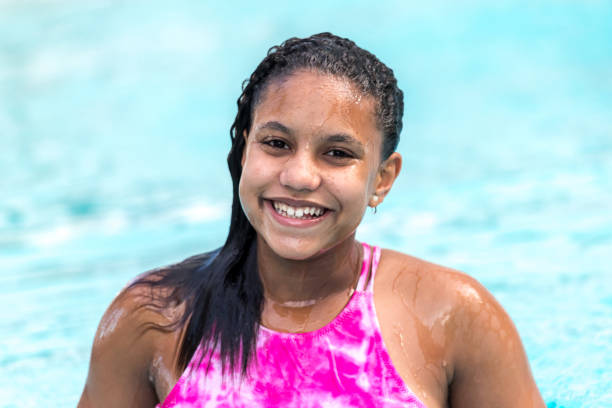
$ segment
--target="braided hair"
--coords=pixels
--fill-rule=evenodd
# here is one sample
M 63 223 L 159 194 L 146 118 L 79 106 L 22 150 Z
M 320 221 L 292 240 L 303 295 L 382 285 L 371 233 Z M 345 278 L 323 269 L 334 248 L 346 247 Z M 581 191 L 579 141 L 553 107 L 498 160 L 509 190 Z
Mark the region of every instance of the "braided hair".
M 154 303 L 160 309 L 172 303 L 184 303 L 184 312 L 174 324 L 163 329 L 185 328 L 184 335 L 180 344 L 176 368 L 182 371 L 187 367 L 197 349 L 201 350 L 200 362 L 215 351 L 219 352 L 223 371 L 247 373 L 248 364 L 254 354 L 263 305 L 263 287 L 257 270 L 256 233 L 244 214 L 240 203 L 238 190 L 242 171 L 241 159 L 245 145 L 244 134 L 249 132 L 253 113 L 264 91 L 271 81 L 288 76 L 299 70 L 310 70 L 350 80 L 358 91 L 375 99 L 377 124 L 383 135 L 382 160 L 387 158 L 396 150 L 402 126 L 403 94 L 398 87 L 392 70 L 378 60 L 376 56 L 358 47 L 353 41 L 326 32 L 304 38 L 291 38 L 269 50 L 267 55 L 243 85 L 242 93 L 237 101 L 238 111 L 230 130 L 232 145 L 227 160 L 233 184 L 233 196 L 231 221 L 226 243 L 217 250 L 190 258 L 177 264 L 158 270 L 136 281 L 133 285 L 143 284 L 170 290 L 156 291 L 165 294 Z

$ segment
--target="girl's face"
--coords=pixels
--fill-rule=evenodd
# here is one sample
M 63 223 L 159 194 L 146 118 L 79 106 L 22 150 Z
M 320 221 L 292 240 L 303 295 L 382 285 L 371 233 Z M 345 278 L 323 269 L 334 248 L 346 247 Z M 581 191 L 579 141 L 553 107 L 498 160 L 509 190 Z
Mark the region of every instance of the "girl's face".
M 381 164 L 382 133 L 376 125 L 375 100 L 369 96 L 364 96 L 347 80 L 329 75 L 310 71 L 297 71 L 289 76 L 268 84 L 254 110 L 250 132 L 244 135 L 246 143 L 242 159 L 242 172 L 239 191 L 242 208 L 262 241 L 281 257 L 296 260 L 308 259 L 326 251 L 353 235 L 362 218 L 367 206 L 380 203 L 399 171 L 401 157 L 396 153 Z M 376 203 L 372 198 L 375 193 L 379 197 Z

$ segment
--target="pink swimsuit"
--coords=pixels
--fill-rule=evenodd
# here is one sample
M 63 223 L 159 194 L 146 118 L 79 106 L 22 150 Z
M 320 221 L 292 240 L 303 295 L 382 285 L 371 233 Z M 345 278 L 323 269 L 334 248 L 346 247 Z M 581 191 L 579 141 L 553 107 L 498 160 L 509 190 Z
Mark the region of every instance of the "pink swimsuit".
M 380 257 L 380 248 L 374 247 L 372 257 L 369 245 L 364 244 L 364 257 L 359 281 L 355 292 L 343 310 L 327 325 L 315 331 L 304 333 L 283 333 L 274 331 L 261 326 L 257 341 L 257 361 L 253 361 L 249 367 L 249 374 L 244 380 L 222 377 L 218 355 L 213 355 L 209 372 L 205 373 L 206 360 L 197 370 L 193 365 L 197 363 L 199 356 L 197 352 L 189 365 L 195 369 L 185 371 L 165 400 L 157 408 L 244 407 L 281 407 L 286 408 L 345 407 L 400 407 L 421 408 L 425 407 L 407 387 L 393 366 L 382 339 L 373 299 L 373 281 Z M 371 277 L 368 284 L 368 274 L 371 259 L 373 257 Z

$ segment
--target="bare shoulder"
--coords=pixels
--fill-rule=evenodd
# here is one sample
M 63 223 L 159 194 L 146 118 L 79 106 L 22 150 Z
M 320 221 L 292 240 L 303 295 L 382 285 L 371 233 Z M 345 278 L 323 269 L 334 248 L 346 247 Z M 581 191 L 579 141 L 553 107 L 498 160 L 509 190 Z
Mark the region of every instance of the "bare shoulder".
M 380 273 L 375 284 L 390 288 L 390 295 L 400 299 L 421 320 L 444 322 L 445 334 L 452 337 L 453 359 L 459 364 L 466 359 L 472 363 L 475 356 L 480 354 L 481 347 L 486 339 L 492 339 L 492 333 L 501 340 L 495 346 L 508 348 L 520 346 L 520 340 L 513 323 L 504 309 L 490 292 L 474 278 L 462 272 L 395 251 L 385 250 L 381 258 Z
M 163 360 L 170 369 L 174 360 L 176 346 L 180 337 L 180 331 L 172 326 L 183 307 L 180 303 L 161 308 L 158 299 L 162 299 L 165 294 L 163 289 L 146 284 L 128 284 L 113 300 L 101 319 L 94 339 L 88 376 L 79 407 L 120 406 L 153 406 L 158 400 L 158 394 L 155 368 Z M 152 271 L 140 277 L 150 282 L 158 279 L 157 271 Z
M 452 407 L 507 406 L 544 407 L 543 403 L 533 379 L 524 349 L 518 333 L 510 317 L 490 292 L 475 279 L 462 272 L 391 250 L 384 250 L 375 282 L 395 303 L 402 306 L 403 312 L 395 314 L 397 319 L 412 319 L 421 339 L 418 346 L 426 353 L 428 348 L 439 355 L 447 364 L 444 377 L 448 387 L 446 398 Z
M 147 284 L 135 284 L 131 283 L 121 290 L 112 302 L 102 317 L 94 339 L 92 357 L 96 356 L 95 352 L 104 352 L 109 346 L 116 351 L 116 345 L 128 345 L 135 343 L 144 352 L 154 345 L 157 338 L 164 335 L 172 325 L 182 306 L 180 303 L 170 304 L 166 306 L 161 304 L 159 300 L 165 298 L 167 289 L 153 287 Z M 152 282 L 156 280 L 155 271 L 140 276 Z
M 391 293 L 405 300 L 410 299 L 414 304 L 416 313 L 439 312 L 441 308 L 448 314 L 467 316 L 471 313 L 477 313 L 477 308 L 484 303 L 498 304 L 488 290 L 475 279 L 464 273 L 454 269 L 446 267 L 412 256 L 399 252 L 385 249 L 382 254 L 381 261 L 376 279 L 376 285 L 383 286 L 392 289 Z

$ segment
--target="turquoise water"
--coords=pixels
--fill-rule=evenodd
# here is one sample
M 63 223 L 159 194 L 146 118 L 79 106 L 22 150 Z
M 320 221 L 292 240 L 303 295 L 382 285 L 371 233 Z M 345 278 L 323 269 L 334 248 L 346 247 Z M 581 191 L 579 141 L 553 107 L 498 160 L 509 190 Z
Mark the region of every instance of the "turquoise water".
M 289 2 L 209 5 L 194 1 L 0 1 L 0 245 L 0 405 L 8 407 L 75 406 L 85 380 L 91 343 L 99 318 L 114 295 L 134 274 L 219 245 L 226 234 L 231 196 L 224 160 L 239 87 L 270 46 L 292 35 L 302 36 L 328 30 L 352 38 L 393 67 L 406 94 L 405 126 L 399 150 L 405 158 L 401 178 L 376 215 L 368 214 L 358 234 L 360 238 L 466 271 L 486 284 L 512 316 L 524 341 L 537 382 L 549 407 L 612 407 L 612 279 L 609 266 L 612 256 L 612 3 L 608 2 L 461 2 L 461 6 L 435 2 L 419 6 L 401 2 L 310 2 L 298 5 Z

